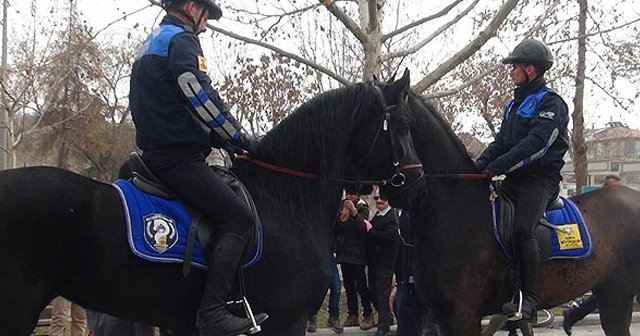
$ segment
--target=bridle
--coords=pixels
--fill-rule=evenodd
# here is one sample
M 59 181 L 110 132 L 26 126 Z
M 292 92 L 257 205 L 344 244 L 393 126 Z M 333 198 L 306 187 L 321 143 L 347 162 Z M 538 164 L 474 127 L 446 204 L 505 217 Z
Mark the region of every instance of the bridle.
M 380 186 L 391 185 L 394 187 L 401 187 L 406 185 L 406 178 L 405 174 L 401 172 L 401 169 L 417 169 L 422 168 L 422 164 L 411 164 L 400 167 L 399 159 L 398 146 L 395 140 L 393 128 L 389 127 L 391 112 L 397 109 L 397 105 L 388 105 L 381 88 L 372 83 L 384 111 L 383 117 L 380 125 L 377 129 L 376 133 L 363 159 L 357 166 L 362 167 L 373 151 L 381 132 L 389 132 L 393 159 L 392 165 L 395 173 L 388 179 L 380 180 L 369 180 L 351 179 L 323 176 L 314 173 L 306 172 L 280 166 L 246 155 L 237 155 L 236 158 L 244 160 L 261 168 L 282 174 L 302 178 L 309 180 L 317 180 L 341 183 L 365 185 L 376 185 Z M 419 176 L 416 180 L 420 180 L 423 176 Z

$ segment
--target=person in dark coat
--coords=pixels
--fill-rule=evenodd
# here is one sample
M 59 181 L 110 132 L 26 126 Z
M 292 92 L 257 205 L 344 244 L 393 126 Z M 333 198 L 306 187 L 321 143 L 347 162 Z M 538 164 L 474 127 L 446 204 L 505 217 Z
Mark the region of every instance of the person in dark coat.
M 399 220 L 399 224 L 401 241 L 399 245 L 396 261 L 395 272 L 397 285 L 393 288 L 390 300 L 397 320 L 397 325 L 396 336 L 438 336 L 438 327 L 433 320 L 433 315 L 430 309 L 425 306 L 420 300 L 416 292 L 413 268 L 414 240 L 414 235 L 410 225 L 410 215 L 409 210 L 402 210 Z
M 384 336 L 388 334 L 392 318 L 389 305 L 388 303 L 391 291 L 396 256 L 399 240 L 398 213 L 389 205 L 388 201 L 380 197 L 378 189 L 373 196 L 376 204 L 376 211 L 370 222 L 366 221 L 366 225 L 368 244 L 369 286 L 372 296 L 372 301 L 378 313 L 378 319 L 376 336 Z
M 237 316 L 227 309 L 227 299 L 235 281 L 242 257 L 250 241 L 255 221 L 253 211 L 229 186 L 210 169 L 205 159 L 211 152 L 211 148 L 224 148 L 231 152 L 237 151 L 239 147 L 255 153 L 256 141 L 243 132 L 216 90 L 212 87 L 207 65 L 200 43 L 198 35 L 206 30 L 207 20 L 220 18 L 222 14 L 220 7 L 212 0 L 161 0 L 162 6 L 168 12 L 158 27 L 147 38 L 138 51 L 132 67 L 129 99 L 132 117 L 136 130 L 136 144 L 143 151 L 142 158 L 154 174 L 186 205 L 204 215 L 211 226 L 213 244 L 208 259 L 208 269 L 203 296 L 196 317 L 196 324 L 201 336 L 235 335 L 247 332 L 254 326 L 253 320 L 245 316 Z M 264 313 L 256 313 L 255 322 L 259 324 L 269 317 Z
M 337 234 L 336 260 L 340 265 L 347 299 L 348 315 L 343 327 L 360 326 L 362 330 L 367 330 L 373 327 L 373 320 L 370 294 L 367 284 L 365 269 L 367 258 L 367 234 L 364 221 L 369 217 L 369 209 L 367 203 L 360 199 L 360 191 L 353 189 L 347 189 L 345 198 L 342 203 L 338 216 L 338 222 L 336 226 Z M 363 311 L 363 319 L 361 325 L 359 322 L 358 295 L 359 293 Z
M 537 287 L 538 283 L 538 246 L 533 233 L 534 228 L 544 213 L 548 202 L 558 194 L 561 178 L 560 171 L 564 164 L 563 158 L 569 147 L 567 127 L 569 118 L 567 105 L 559 94 L 547 86 L 544 74 L 553 64 L 553 56 L 546 45 L 534 39 L 524 39 L 502 62 L 511 65 L 510 76 L 515 87 L 513 99 L 507 104 L 500 130 L 495 139 L 484 151 L 476 161 L 478 169 L 492 176 L 505 174 L 506 178 L 502 184 L 505 191 L 512 196 L 515 205 L 514 214 L 514 235 L 516 250 L 517 267 L 519 271 L 520 287 L 523 293 L 522 316 L 525 320 L 531 320 L 536 314 L 538 303 Z M 517 304 L 509 303 L 503 304 L 503 309 L 512 319 L 516 318 Z

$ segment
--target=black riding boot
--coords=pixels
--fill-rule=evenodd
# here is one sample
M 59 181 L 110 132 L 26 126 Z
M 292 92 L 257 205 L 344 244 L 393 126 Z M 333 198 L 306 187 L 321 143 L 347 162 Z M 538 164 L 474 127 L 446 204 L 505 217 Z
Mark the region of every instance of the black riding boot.
M 520 265 L 521 287 L 523 294 L 523 304 L 522 309 L 523 319 L 530 320 L 536 316 L 538 304 L 539 302 L 537 293 L 538 279 L 538 247 L 536 239 L 528 239 L 520 243 Z
M 226 309 L 226 299 L 236 277 L 236 272 L 245 249 L 245 241 L 241 236 L 234 234 L 224 234 L 218 240 L 214 247 L 209 261 L 205 291 L 197 317 L 197 325 L 201 336 L 227 336 L 244 334 L 253 326 L 250 318 L 239 317 L 232 314 Z M 257 324 L 263 322 L 267 317 L 265 313 L 255 314 Z

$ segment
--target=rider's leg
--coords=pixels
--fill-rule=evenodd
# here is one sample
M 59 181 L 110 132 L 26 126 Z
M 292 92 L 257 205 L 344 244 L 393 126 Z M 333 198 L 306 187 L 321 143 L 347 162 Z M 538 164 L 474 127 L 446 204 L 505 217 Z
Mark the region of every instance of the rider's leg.
M 550 198 L 554 196 L 559 185 L 550 179 L 543 178 L 533 179 L 532 178 L 514 182 L 507 179 L 509 190 L 515 197 L 514 230 L 514 237 L 518 247 L 517 252 L 518 266 L 520 271 L 521 289 L 523 293 L 523 303 L 522 310 L 523 318 L 529 320 L 535 316 L 539 302 L 537 293 L 538 277 L 538 246 L 534 236 L 534 230 L 536 225 L 544 213 L 547 204 Z
M 538 278 L 538 246 L 535 239 L 529 239 L 520 243 L 519 252 L 521 279 L 521 288 L 523 292 L 523 305 L 522 310 L 523 318 L 527 320 L 531 319 L 536 315 L 538 303 L 539 303 L 537 292 Z
M 251 319 L 233 315 L 226 310 L 227 297 L 235 279 L 240 262 L 247 246 L 254 222 L 254 218 L 250 208 L 207 166 L 202 155 L 195 155 L 177 160 L 176 164 L 165 164 L 168 160 L 162 156 L 162 161 L 158 163 L 153 156 L 149 159 L 149 152 L 145 159 L 154 173 L 183 201 L 188 205 L 201 212 L 206 217 L 214 222 L 215 242 L 209 259 L 206 286 L 197 318 L 198 325 L 203 335 L 236 335 L 248 331 L 252 325 Z M 266 314 L 256 314 L 256 319 L 259 323 L 266 319 Z

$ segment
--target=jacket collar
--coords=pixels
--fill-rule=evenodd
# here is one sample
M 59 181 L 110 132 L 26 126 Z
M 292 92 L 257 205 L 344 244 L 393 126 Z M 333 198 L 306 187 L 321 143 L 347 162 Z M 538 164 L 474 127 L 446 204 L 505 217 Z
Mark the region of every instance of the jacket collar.
M 522 86 L 518 87 L 514 90 L 514 96 L 515 100 L 521 100 L 533 93 L 540 91 L 546 84 L 546 80 L 541 76 L 530 82 Z
M 169 14 L 167 14 L 163 19 L 160 24 L 160 25 L 164 25 L 169 24 L 178 26 L 182 27 L 185 31 L 193 33 L 194 32 L 192 27 L 184 23 L 177 17 L 173 15 Z

